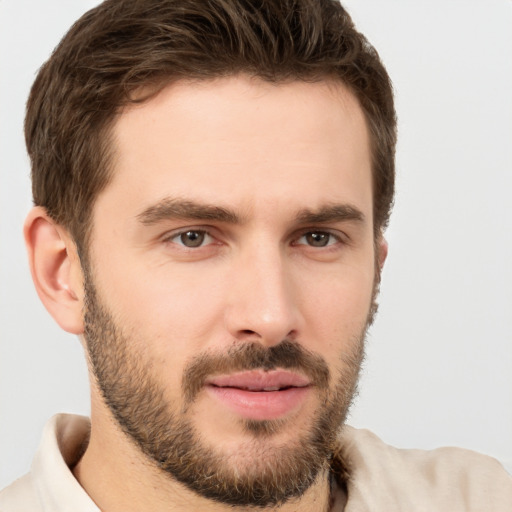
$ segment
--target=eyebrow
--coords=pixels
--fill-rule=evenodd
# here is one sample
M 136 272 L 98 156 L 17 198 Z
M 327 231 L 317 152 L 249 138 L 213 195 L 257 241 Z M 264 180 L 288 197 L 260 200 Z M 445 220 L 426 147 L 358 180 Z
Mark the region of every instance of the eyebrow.
M 297 221 L 303 224 L 319 224 L 332 222 L 353 221 L 360 223 L 364 222 L 365 216 L 360 209 L 348 204 L 328 204 L 316 210 L 303 209 L 298 212 Z
M 234 212 L 222 207 L 173 198 L 166 198 L 147 208 L 137 215 L 137 219 L 144 225 L 153 225 L 165 220 L 174 219 L 188 219 L 210 221 L 224 222 L 234 224 L 240 224 L 242 219 Z
M 135 217 L 144 225 L 149 226 L 166 220 L 179 219 L 222 222 L 232 224 L 242 224 L 245 219 L 233 211 L 223 207 L 195 202 L 190 200 L 183 200 L 176 198 L 166 198 L 147 208 Z M 296 216 L 296 221 L 301 224 L 319 224 L 333 222 L 351 221 L 364 222 L 366 216 L 357 208 L 348 204 L 327 204 L 316 210 L 306 209 L 299 210 Z

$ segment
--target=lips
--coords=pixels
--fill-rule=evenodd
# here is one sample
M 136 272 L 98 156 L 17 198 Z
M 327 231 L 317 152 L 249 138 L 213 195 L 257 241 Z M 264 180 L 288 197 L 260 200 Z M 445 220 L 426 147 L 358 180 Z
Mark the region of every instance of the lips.
M 285 388 L 291 388 L 293 387 L 300 388 L 308 386 L 310 383 L 309 379 L 299 374 L 288 371 L 282 370 L 265 371 L 261 370 L 253 370 L 228 375 L 218 376 L 207 379 L 206 384 L 222 388 L 235 388 L 253 391 L 273 391 Z
M 282 370 L 275 370 L 266 372 L 262 370 L 254 370 L 219 376 L 210 377 L 206 382 L 206 389 L 212 397 L 237 414 L 248 419 L 259 420 L 267 420 L 276 419 L 286 415 L 299 408 L 309 393 L 311 386 L 309 379 L 302 375 L 293 372 Z

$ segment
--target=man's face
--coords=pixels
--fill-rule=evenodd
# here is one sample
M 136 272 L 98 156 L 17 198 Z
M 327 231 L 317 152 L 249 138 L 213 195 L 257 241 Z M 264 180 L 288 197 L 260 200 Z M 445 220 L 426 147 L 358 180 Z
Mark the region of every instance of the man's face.
M 114 178 L 95 203 L 86 287 L 86 338 L 99 388 L 117 422 L 151 460 L 196 491 L 208 497 L 233 504 L 252 503 L 257 496 L 263 506 L 302 493 L 325 468 L 336 431 L 345 416 L 355 388 L 375 285 L 375 257 L 372 218 L 371 161 L 367 129 L 362 112 L 352 94 L 339 84 L 295 82 L 275 85 L 241 76 L 198 83 L 177 83 L 148 102 L 125 110 L 114 125 Z

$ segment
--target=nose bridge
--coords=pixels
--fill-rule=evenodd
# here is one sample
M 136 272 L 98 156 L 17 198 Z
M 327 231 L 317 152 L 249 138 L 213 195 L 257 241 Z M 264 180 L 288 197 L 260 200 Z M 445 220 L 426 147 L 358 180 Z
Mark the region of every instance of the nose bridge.
M 295 301 L 296 297 L 293 292 L 293 283 L 290 266 L 287 260 L 285 250 L 277 243 L 267 239 L 258 238 L 240 252 L 233 279 L 227 316 L 228 329 L 235 338 L 252 338 L 263 344 L 270 345 L 276 344 L 286 338 L 295 337 L 299 326 L 299 313 Z

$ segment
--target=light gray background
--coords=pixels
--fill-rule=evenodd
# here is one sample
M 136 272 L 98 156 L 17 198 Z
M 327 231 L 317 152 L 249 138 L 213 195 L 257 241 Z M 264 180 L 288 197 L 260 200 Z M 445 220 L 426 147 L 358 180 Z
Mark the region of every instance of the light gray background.
M 512 1 L 506 0 L 351 0 L 345 2 L 359 27 L 377 47 L 394 81 L 400 124 L 400 140 L 398 150 L 398 191 L 395 211 L 388 234 L 390 252 L 383 278 L 380 313 L 371 335 L 360 395 L 349 422 L 376 431 L 385 441 L 403 447 L 431 448 L 440 445 L 460 445 L 496 456 L 512 468 Z M 29 164 L 25 154 L 22 132 L 24 103 L 37 70 L 70 25 L 83 12 L 97 3 L 92 0 L 0 0 L 0 488 L 27 470 L 45 420 L 57 411 L 88 413 L 88 388 L 83 356 L 77 339 L 60 331 L 41 306 L 31 284 L 21 234 L 22 222 L 30 206 Z

